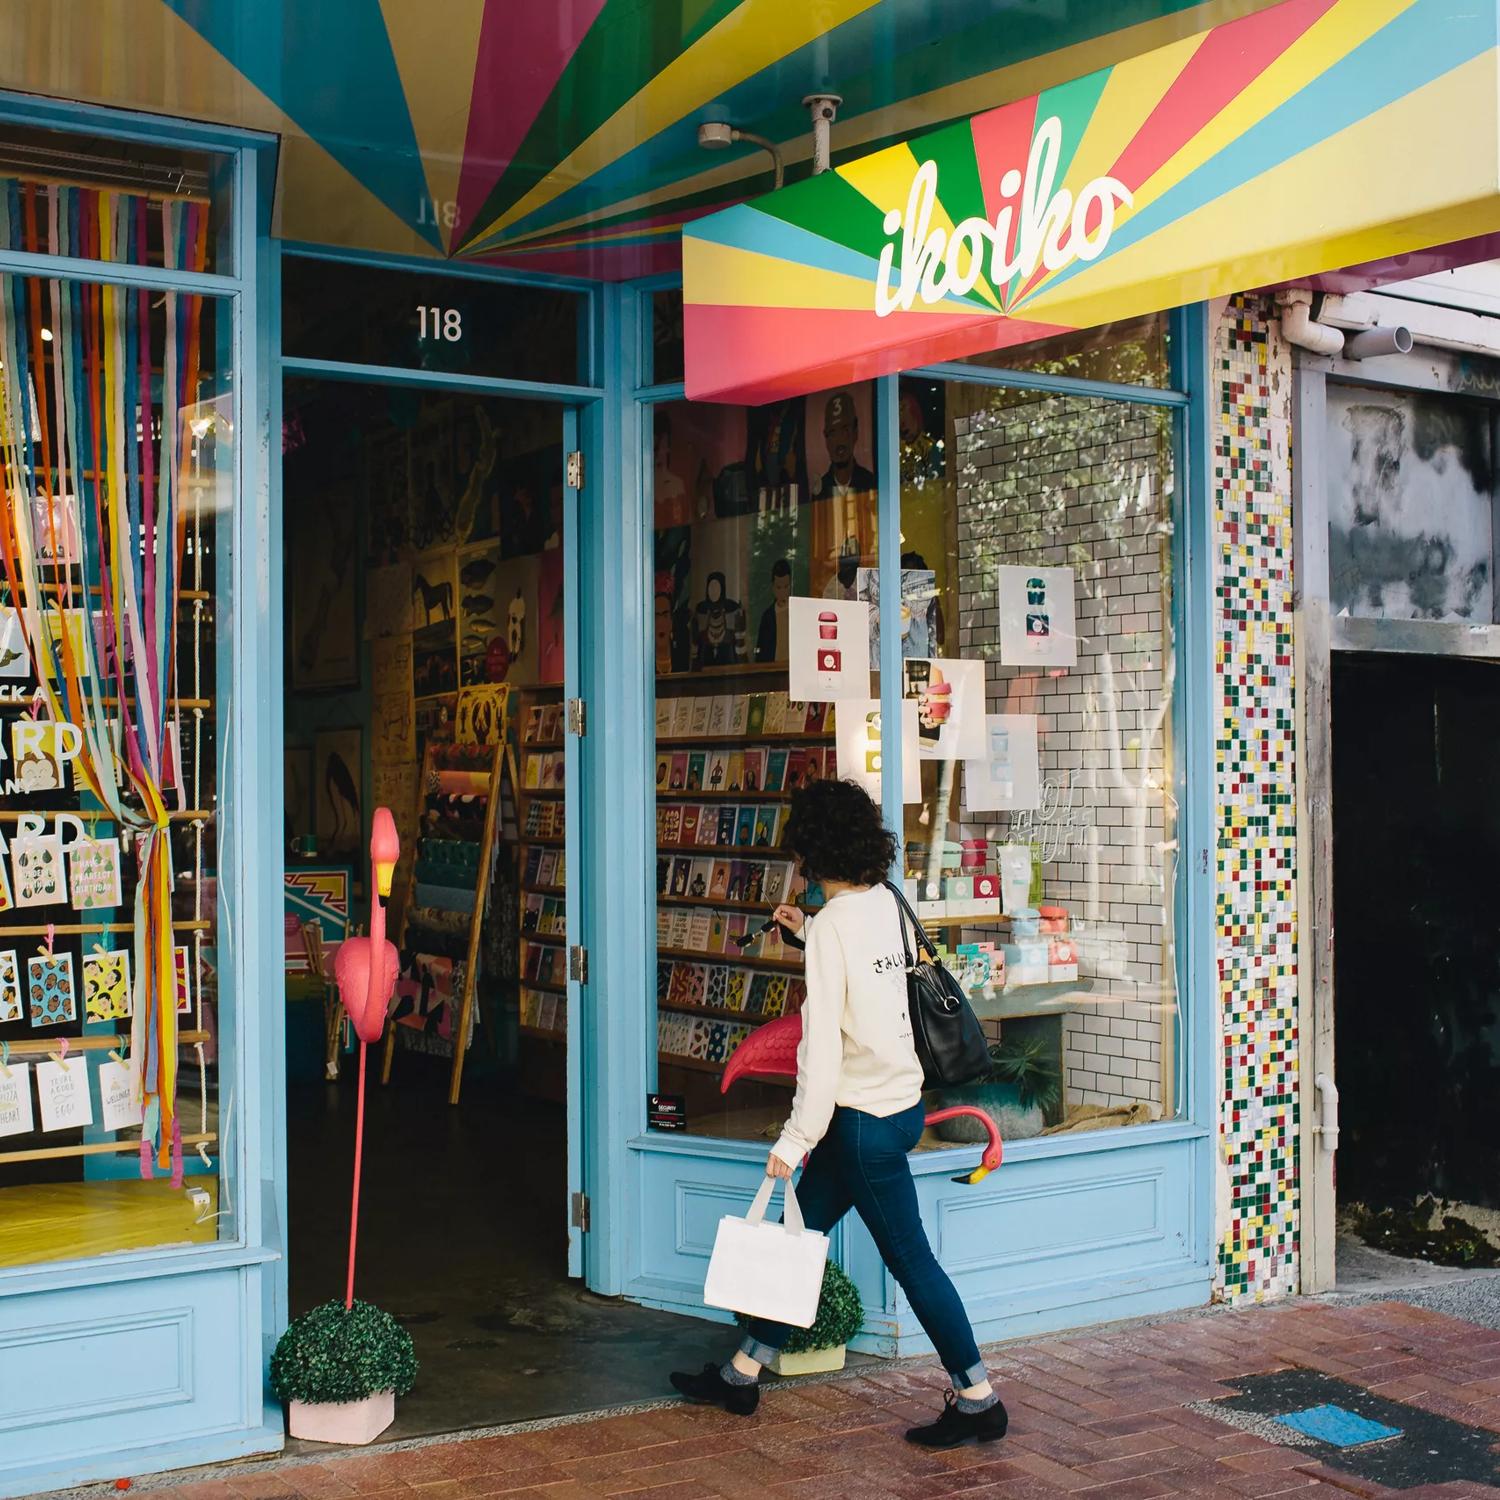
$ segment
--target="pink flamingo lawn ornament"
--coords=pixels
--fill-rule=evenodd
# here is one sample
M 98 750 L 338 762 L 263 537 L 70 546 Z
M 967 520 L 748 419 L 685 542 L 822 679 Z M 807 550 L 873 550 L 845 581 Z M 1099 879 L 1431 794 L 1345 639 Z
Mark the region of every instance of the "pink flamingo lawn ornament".
M 400 841 L 391 811 L 383 806 L 374 811 L 370 846 L 371 864 L 371 915 L 369 936 L 350 939 L 339 946 L 335 961 L 335 976 L 344 1008 L 351 1020 L 360 1043 L 356 1130 L 346 1302 L 346 1310 L 353 1307 L 362 1154 L 367 1046 L 381 1037 L 399 973 L 399 956 L 395 945 L 385 939 L 385 903 L 390 897 L 394 872 L 400 855 Z
M 735 1079 L 742 1077 L 777 1080 L 797 1076 L 796 1056 L 802 1033 L 800 1014 L 792 1014 L 767 1023 L 755 1029 L 732 1054 L 721 1078 L 721 1093 L 726 1092 Z M 971 1116 L 983 1124 L 988 1140 L 979 1165 L 970 1173 L 957 1175 L 953 1181 L 970 1185 L 977 1184 L 1000 1166 L 1003 1159 L 1003 1143 L 994 1120 L 984 1111 L 974 1106 L 947 1107 L 927 1114 L 924 1121 L 929 1126 L 962 1116 Z

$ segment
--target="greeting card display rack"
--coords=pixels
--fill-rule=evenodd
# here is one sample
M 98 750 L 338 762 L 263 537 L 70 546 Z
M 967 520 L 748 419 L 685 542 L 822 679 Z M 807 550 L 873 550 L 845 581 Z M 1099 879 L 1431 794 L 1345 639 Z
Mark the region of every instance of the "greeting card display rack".
M 466 1050 L 472 1033 L 478 976 L 482 925 L 486 913 L 503 797 L 502 775 L 514 765 L 504 741 L 491 746 L 469 746 L 429 740 L 424 751 L 418 793 L 418 847 L 394 942 L 404 955 L 420 891 L 430 883 L 419 878 L 443 870 L 442 883 L 429 882 L 446 897 L 443 910 L 468 914 L 462 971 L 446 1003 L 457 1006 L 457 1015 L 450 1028 L 453 1052 L 448 1098 L 450 1106 L 459 1103 Z M 382 1063 L 382 1085 L 390 1082 L 397 1036 L 405 1027 L 394 1019 L 387 1026 Z M 478 840 L 438 839 L 431 830 L 444 829 L 453 818 L 466 827 L 479 821 Z
M 689 1116 L 722 1109 L 716 1082 L 734 1049 L 756 1027 L 800 1007 L 803 991 L 801 952 L 782 945 L 775 931 L 740 948 L 733 939 L 754 933 L 791 889 L 794 863 L 781 849 L 791 792 L 805 779 L 836 774 L 832 704 L 793 704 L 785 693 L 786 665 L 707 667 L 657 677 L 657 976 L 659 1088 L 687 1095 Z
M 566 790 L 564 772 L 564 711 L 561 685 L 545 685 L 521 690 L 518 715 L 519 771 L 517 779 L 519 919 L 519 1028 L 522 1056 L 521 1077 L 528 1096 L 561 1102 L 565 1096 L 564 1050 L 567 1034 L 568 933 L 566 923 Z

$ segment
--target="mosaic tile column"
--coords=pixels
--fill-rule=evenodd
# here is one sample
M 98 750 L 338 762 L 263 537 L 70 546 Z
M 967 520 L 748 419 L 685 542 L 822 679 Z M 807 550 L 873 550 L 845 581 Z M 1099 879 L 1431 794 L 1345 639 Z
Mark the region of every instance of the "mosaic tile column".
M 1216 742 L 1218 1053 L 1222 1089 L 1216 1182 L 1217 1292 L 1225 1301 L 1260 1300 L 1294 1292 L 1298 1284 L 1298 1069 L 1295 838 L 1292 526 L 1290 471 L 1291 360 L 1260 298 L 1232 299 L 1219 320 L 1214 343 L 1214 555 L 1216 666 L 1220 688 Z

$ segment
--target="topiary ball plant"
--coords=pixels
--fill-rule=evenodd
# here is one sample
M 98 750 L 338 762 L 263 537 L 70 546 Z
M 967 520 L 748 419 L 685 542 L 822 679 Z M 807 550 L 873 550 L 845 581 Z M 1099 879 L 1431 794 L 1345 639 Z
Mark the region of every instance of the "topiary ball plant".
M 411 1337 L 388 1313 L 357 1299 L 348 1309 L 340 1298 L 319 1305 L 291 1322 L 279 1341 L 270 1365 L 271 1386 L 278 1399 L 312 1404 L 357 1402 L 384 1390 L 405 1396 L 415 1382 L 418 1366 Z
M 839 1265 L 831 1260 L 826 1262 L 816 1318 L 808 1329 L 794 1328 L 783 1351 L 788 1354 L 798 1354 L 845 1345 L 857 1334 L 864 1321 L 863 1307 L 857 1288 Z M 737 1321 L 744 1327 L 750 1320 L 743 1315 L 737 1315 Z

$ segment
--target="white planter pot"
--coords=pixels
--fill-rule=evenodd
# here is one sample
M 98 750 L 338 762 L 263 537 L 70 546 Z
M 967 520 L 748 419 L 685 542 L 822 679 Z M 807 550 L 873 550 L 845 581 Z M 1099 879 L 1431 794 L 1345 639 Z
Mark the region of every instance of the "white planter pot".
M 306 1403 L 295 1400 L 289 1403 L 289 1436 L 330 1444 L 361 1445 L 370 1443 L 394 1421 L 394 1391 L 376 1392 L 361 1401 L 337 1403 Z
M 847 1347 L 840 1345 L 798 1353 L 779 1352 L 771 1362 L 771 1369 L 779 1376 L 788 1377 L 831 1372 L 844 1369 Z

